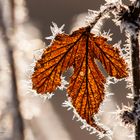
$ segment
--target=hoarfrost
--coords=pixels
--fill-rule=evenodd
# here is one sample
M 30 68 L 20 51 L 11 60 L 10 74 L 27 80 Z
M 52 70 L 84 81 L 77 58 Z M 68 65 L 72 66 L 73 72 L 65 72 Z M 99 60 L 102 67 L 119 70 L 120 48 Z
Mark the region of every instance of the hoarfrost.
M 54 26 L 50 26 L 51 32 L 52 32 L 52 36 L 47 37 L 44 39 L 48 39 L 53 41 L 57 34 L 62 34 L 63 33 L 63 29 L 65 25 L 64 24 L 59 28 L 56 23 L 52 22 L 52 25 Z
M 77 121 L 80 121 L 82 124 L 83 125 L 79 128 L 84 129 L 85 129 L 91 133 L 89 134 L 93 134 L 97 133 L 97 135 L 99 138 L 100 139 L 106 136 L 111 140 L 112 140 L 112 131 L 108 128 L 102 124 L 100 122 L 99 124 L 99 119 L 97 118 L 100 118 L 96 116 L 98 115 L 94 115 L 94 119 L 96 124 L 101 127 L 107 131 L 108 132 L 104 134 L 98 131 L 93 127 L 88 124 L 84 118 L 83 120 L 77 112 L 75 108 L 74 107 L 71 102 L 71 98 L 69 97 L 68 96 L 68 101 L 63 102 L 62 106 L 65 107 L 69 108 L 66 110 L 71 110 L 72 108 L 74 115 L 72 119 L 73 121 L 76 117 Z

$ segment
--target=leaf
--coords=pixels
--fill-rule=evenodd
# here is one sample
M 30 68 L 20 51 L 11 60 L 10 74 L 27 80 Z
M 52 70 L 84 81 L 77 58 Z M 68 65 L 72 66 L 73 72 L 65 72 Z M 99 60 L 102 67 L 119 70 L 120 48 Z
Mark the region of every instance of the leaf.
M 95 62 L 95 59 L 98 59 L 102 64 L 106 70 L 109 75 L 118 78 L 123 78 L 127 76 L 127 66 L 124 60 L 119 54 L 119 50 L 108 44 L 106 39 L 100 36 L 95 38 L 94 34 L 90 33 L 90 26 L 83 28 L 81 28 L 69 35 L 63 33 L 56 36 L 53 42 L 49 47 L 45 49 L 41 59 L 37 61 L 32 77 L 33 89 L 42 94 L 49 92 L 48 94 L 55 91 L 57 87 L 61 85 L 61 79 L 60 77 L 68 68 L 73 67 L 74 69 L 73 75 L 71 76 L 69 85 L 67 88 L 68 96 L 70 97 L 72 104 L 82 119 L 85 119 L 87 123 L 95 128 L 100 132 L 107 133 L 104 129 L 97 125 L 94 119 L 94 115 L 99 112 L 99 107 L 102 102 L 104 98 L 104 85 L 106 81 L 105 77 L 99 69 Z

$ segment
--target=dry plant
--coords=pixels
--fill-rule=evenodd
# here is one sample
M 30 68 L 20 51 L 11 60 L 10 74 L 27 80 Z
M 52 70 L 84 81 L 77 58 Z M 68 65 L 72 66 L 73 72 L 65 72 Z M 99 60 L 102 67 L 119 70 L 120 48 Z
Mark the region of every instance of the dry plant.
M 59 29 L 54 22 L 51 29 L 53 36 L 46 38 L 52 40 L 49 46 L 40 51 L 41 55 L 39 59 L 35 60 L 35 64 L 32 76 L 31 75 L 32 83 L 32 88 L 41 96 L 47 98 L 51 98 L 54 91 L 58 88 L 63 90 L 63 88 L 67 88 L 67 93 L 68 101 L 64 102 L 63 105 L 64 107 L 68 107 L 73 109 L 74 114 L 83 124 L 82 128 L 85 128 L 92 133 L 98 132 L 99 138 L 106 136 L 110 137 L 111 133 L 108 129 L 98 122 L 96 115 L 100 110 L 100 106 L 104 99 L 107 91 L 107 87 L 112 81 L 115 83 L 119 80 L 124 78 L 128 83 L 128 88 L 132 88 L 132 95 L 134 102 L 133 108 L 129 109 L 126 107 L 121 111 L 120 115 L 124 123 L 128 125 L 133 124 L 136 128 L 135 127 L 136 135 L 135 133 L 136 140 L 140 139 L 139 138 L 139 80 L 139 44 L 140 14 L 140 2 L 137 0 L 132 2 L 129 6 L 124 5 L 121 1 L 108 1 L 102 6 L 101 6 L 99 11 L 89 10 L 88 15 L 86 21 L 87 25 L 75 31 L 68 35 L 63 32 L 63 24 Z M 112 18 L 110 15 L 111 13 L 115 24 L 120 26 L 120 29 L 125 31 L 126 36 L 128 37 L 127 44 L 122 50 L 119 44 L 111 45 L 106 42 L 111 37 L 106 34 L 100 33 L 100 26 L 102 26 L 102 21 L 105 19 Z M 68 87 L 65 87 L 67 83 L 62 75 L 66 70 L 71 67 L 74 69 Z M 106 78 L 98 69 L 98 65 L 95 60 L 99 60 L 110 77 Z M 96 29 L 97 32 L 91 31 Z
M 37 50 L 37 55 L 31 69 L 31 74 L 28 81 L 31 87 L 28 87 L 30 91 L 33 95 L 38 95 L 44 98 L 51 98 L 55 93 L 56 89 L 67 89 L 67 98 L 69 99 L 62 104 L 64 107 L 68 107 L 68 110 L 72 109 L 75 117 L 84 124 L 80 127 L 90 131 L 90 134 L 97 133 L 100 139 L 106 136 L 110 139 L 112 139 L 112 132 L 110 129 L 100 122 L 98 114 L 104 114 L 103 109 L 106 98 L 107 97 L 112 94 L 108 89 L 111 84 L 115 84 L 119 81 L 124 80 L 127 82 L 127 87 L 132 91 L 127 97 L 133 99 L 133 105 L 129 107 L 128 106 L 124 106 L 120 109 L 114 111 L 119 117 L 125 126 L 129 128 L 131 127 L 132 135 L 135 133 L 135 140 L 140 140 L 140 115 L 139 78 L 139 64 L 140 18 L 140 0 L 131 0 L 130 6 L 124 5 L 121 0 L 106 0 L 105 4 L 101 6 L 99 11 L 88 10 L 88 15 L 85 20 L 86 25 L 79 28 L 68 35 L 63 31 L 64 25 L 59 28 L 54 22 L 52 27 L 51 25 L 52 36 L 46 38 L 51 40 L 50 46 Z M 26 66 L 30 64 L 29 56 L 24 56 L 28 52 L 34 49 L 34 45 L 24 38 L 22 26 L 24 25 L 26 18 L 26 9 L 24 0 L 0 0 L 0 14 L 1 20 L 0 24 L 1 38 L 0 43 L 2 41 L 0 49 L 3 54 L 1 56 L 3 63 L 0 63 L 0 69 L 1 79 L 3 79 L 7 82 L 4 83 L 0 81 L 1 86 L 5 88 L 1 93 L 6 92 L 11 94 L 0 95 L 0 122 L 5 119 L 6 124 L 13 126 L 7 130 L 12 132 L 2 139 L 4 140 L 37 140 L 48 139 L 49 132 L 44 131 L 42 120 L 34 117 L 40 112 L 41 105 L 37 102 L 32 103 L 28 96 L 26 97 L 22 95 L 26 92 L 22 82 L 24 70 L 26 70 Z M 101 28 L 103 25 L 103 21 L 108 19 L 112 19 L 115 25 L 120 27 L 120 32 L 125 34 L 127 39 L 123 47 L 121 42 L 112 45 L 107 42 L 112 39 L 109 33 L 101 33 Z M 64 74 L 70 67 L 72 70 L 72 75 L 69 82 L 65 80 Z M 58 129 L 65 128 L 56 126 L 58 133 L 62 133 L 66 140 L 72 139 L 66 133 Z M 41 40 L 34 42 L 39 44 L 40 48 L 44 45 Z M 56 113 L 52 114 L 53 120 L 57 119 Z M 29 48 L 21 48 L 21 46 L 26 47 L 27 43 Z M 48 110 L 49 112 L 51 107 L 48 103 Z M 28 60 L 23 61 L 23 56 Z M 21 55 L 21 51 L 18 50 L 21 50 L 25 53 Z M 11 114 L 12 120 L 8 119 Z M 106 72 L 101 71 L 103 67 Z M 49 126 L 47 130 L 48 130 L 52 127 Z M 24 67 L 22 63 L 26 63 Z M 61 123 L 57 123 L 56 124 L 61 125 Z M 8 88 L 7 85 L 11 85 Z

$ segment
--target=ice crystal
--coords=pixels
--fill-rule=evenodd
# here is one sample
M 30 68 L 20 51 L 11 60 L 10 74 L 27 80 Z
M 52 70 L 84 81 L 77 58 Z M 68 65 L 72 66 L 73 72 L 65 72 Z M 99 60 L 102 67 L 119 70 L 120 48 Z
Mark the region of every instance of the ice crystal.
M 63 29 L 65 25 L 64 24 L 59 28 L 56 23 L 52 22 L 52 25 L 54 26 L 50 26 L 51 32 L 52 32 L 52 36 L 46 37 L 46 39 L 52 40 L 53 42 L 53 40 L 56 36 L 58 34 L 62 34 L 63 33 Z
M 108 3 L 112 3 L 121 2 L 121 0 L 104 0 Z
M 99 123 L 99 119 L 96 118 L 99 118 L 95 116 L 97 115 L 94 115 L 94 119 L 97 125 L 103 128 L 108 132 L 104 134 L 104 133 L 98 131 L 93 127 L 88 124 L 85 119 L 82 119 L 75 109 L 71 102 L 71 98 L 68 98 L 68 101 L 63 102 L 62 106 L 65 107 L 69 108 L 66 110 L 71 110 L 72 108 L 74 115 L 72 119 L 78 118 L 77 119 L 78 122 L 79 120 L 82 124 L 83 125 L 79 128 L 84 129 L 85 129 L 91 133 L 89 134 L 93 134 L 97 133 L 97 135 L 99 138 L 100 139 L 106 136 L 111 140 L 112 139 L 111 135 L 112 137 L 112 132 L 109 128 L 108 130 L 108 127 L 104 126 L 103 124 Z
M 58 88 L 61 90 L 65 89 L 66 87 L 66 85 L 70 84 L 66 81 L 64 76 L 61 76 L 61 84 Z

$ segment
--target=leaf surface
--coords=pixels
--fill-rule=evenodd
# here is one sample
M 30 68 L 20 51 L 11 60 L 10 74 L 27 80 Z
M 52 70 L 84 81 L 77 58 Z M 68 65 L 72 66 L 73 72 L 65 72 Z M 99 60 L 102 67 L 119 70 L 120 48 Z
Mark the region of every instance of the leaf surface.
M 102 64 L 105 69 L 109 75 L 118 78 L 123 78 L 127 76 L 127 66 L 125 62 L 119 53 L 119 50 L 108 44 L 106 39 L 100 36 L 95 38 L 94 34 L 90 33 L 90 27 L 84 27 L 86 28 L 81 28 L 70 35 L 64 34 L 58 34 L 55 38 L 53 42 L 49 47 L 45 49 L 41 59 L 37 61 L 34 70 L 32 77 L 33 88 L 39 93 L 44 94 L 47 92 L 51 93 L 55 91 L 57 87 L 61 85 L 61 76 L 68 68 L 73 67 L 74 71 L 70 79 L 69 85 L 67 88 L 68 96 L 70 97 L 72 104 L 82 119 L 85 119 L 88 124 L 94 127 L 99 131 L 105 133 L 104 129 L 97 125 L 94 119 L 94 115 L 98 112 L 100 105 L 104 98 L 104 85 L 106 81 L 105 77 L 99 69 L 95 62 L 95 59 L 98 59 Z

